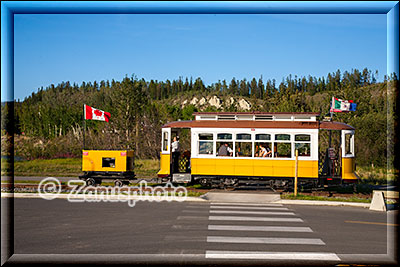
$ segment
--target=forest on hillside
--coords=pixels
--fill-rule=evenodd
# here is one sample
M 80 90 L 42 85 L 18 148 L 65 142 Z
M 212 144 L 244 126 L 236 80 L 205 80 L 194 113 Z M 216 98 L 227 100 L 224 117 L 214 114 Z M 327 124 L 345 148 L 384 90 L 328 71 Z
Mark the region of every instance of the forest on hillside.
M 393 108 L 390 103 L 397 84 L 397 79 L 386 79 L 382 82 L 377 82 L 377 74 L 366 68 L 361 71 L 356 69 L 342 72 L 338 70 L 323 77 L 299 77 L 290 75 L 281 81 L 265 80 L 261 77 L 248 80 L 244 79 L 238 80 L 234 78 L 230 81 L 223 80 L 206 86 L 201 78 L 184 78 L 162 81 L 140 79 L 134 75 L 119 80 L 84 82 L 80 85 L 66 81 L 56 85 L 40 88 L 22 101 L 2 104 L 2 138 L 6 133 L 3 125 L 11 124 L 15 133 L 14 146 L 15 155 L 26 159 L 68 157 L 81 157 L 83 132 L 82 125 L 83 105 L 85 104 L 111 113 L 110 122 L 86 121 L 86 149 L 134 149 L 138 158 L 159 158 L 161 138 L 160 130 L 162 125 L 170 121 L 193 119 L 192 113 L 196 111 L 242 111 L 237 105 L 231 104 L 218 107 L 207 105 L 182 104 L 194 97 L 204 97 L 217 96 L 223 98 L 246 99 L 251 105 L 250 111 L 285 112 L 320 112 L 322 117 L 328 113 L 332 96 L 358 103 L 356 112 L 334 114 L 334 120 L 344 122 L 356 128 L 356 147 L 357 163 L 363 165 L 386 166 L 388 152 L 391 156 L 393 151 L 388 151 L 388 143 L 395 137 L 387 132 L 394 126 L 390 122 L 394 120 Z M 10 118 L 10 107 L 14 112 Z

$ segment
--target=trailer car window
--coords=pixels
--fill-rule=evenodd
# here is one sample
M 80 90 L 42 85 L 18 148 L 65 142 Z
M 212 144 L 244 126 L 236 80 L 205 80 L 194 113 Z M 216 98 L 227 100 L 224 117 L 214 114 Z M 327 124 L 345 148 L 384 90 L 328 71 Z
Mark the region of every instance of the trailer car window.
M 116 168 L 115 167 L 115 158 L 102 158 L 102 167 Z

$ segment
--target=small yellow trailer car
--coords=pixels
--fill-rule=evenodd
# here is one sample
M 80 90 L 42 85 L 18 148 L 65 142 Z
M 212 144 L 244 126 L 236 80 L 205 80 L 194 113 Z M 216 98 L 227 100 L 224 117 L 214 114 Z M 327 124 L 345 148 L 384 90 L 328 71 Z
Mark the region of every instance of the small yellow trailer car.
M 113 180 L 116 186 L 121 186 L 125 184 L 129 184 L 130 180 L 134 179 L 135 176 L 134 171 L 134 153 L 130 150 L 83 150 L 82 157 L 82 170 L 84 174 L 78 177 L 82 180 L 85 180 L 87 185 L 100 185 L 104 179 Z

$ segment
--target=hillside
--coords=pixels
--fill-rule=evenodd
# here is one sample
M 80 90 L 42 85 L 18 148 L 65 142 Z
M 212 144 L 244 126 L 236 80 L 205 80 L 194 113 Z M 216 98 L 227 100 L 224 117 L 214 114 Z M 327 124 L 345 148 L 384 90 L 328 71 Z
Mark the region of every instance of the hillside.
M 82 146 L 82 109 L 85 104 L 110 112 L 111 116 L 110 122 L 86 121 L 86 149 L 134 149 L 138 158 L 158 158 L 160 149 L 160 130 L 162 125 L 170 121 L 193 119 L 192 113 L 196 111 L 236 111 L 301 112 L 320 112 L 322 116 L 328 113 L 332 96 L 344 99 L 353 99 L 357 104 L 357 111 L 335 115 L 334 120 L 348 123 L 356 128 L 356 146 L 357 164 L 364 165 L 386 166 L 388 150 L 387 141 L 394 137 L 387 132 L 394 114 L 387 115 L 389 101 L 386 96 L 391 97 L 394 86 L 387 89 L 387 82 L 378 83 L 369 70 L 365 69 L 361 72 L 357 70 L 331 73 L 324 77 L 288 77 L 278 84 L 273 80 L 252 79 L 251 81 L 232 79 L 229 85 L 225 80 L 206 86 L 199 77 L 193 83 L 192 79 L 167 81 L 150 81 L 140 80 L 133 76 L 119 81 L 106 81 L 87 83 L 79 85 L 66 82 L 40 89 L 22 101 L 15 102 L 15 116 L 12 121 L 15 131 L 15 154 L 26 159 L 68 157 L 80 157 Z M 2 107 L 2 120 L 6 121 L 9 107 L 6 102 Z

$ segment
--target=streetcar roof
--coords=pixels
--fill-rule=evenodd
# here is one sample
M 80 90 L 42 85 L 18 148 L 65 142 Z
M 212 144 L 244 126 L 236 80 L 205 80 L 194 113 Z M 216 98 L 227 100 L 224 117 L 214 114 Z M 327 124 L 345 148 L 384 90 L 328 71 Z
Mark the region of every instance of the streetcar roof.
M 252 120 L 230 121 L 202 120 L 194 120 L 190 121 L 176 121 L 165 124 L 162 128 L 272 128 L 279 129 L 283 128 L 296 129 L 314 129 L 337 130 L 354 130 L 355 128 L 351 126 L 344 123 L 339 122 L 311 121 L 254 121 Z
M 317 116 L 321 114 L 318 112 L 264 112 L 254 111 L 252 112 L 194 112 L 193 115 L 277 115 L 281 114 L 286 115 L 312 115 Z

